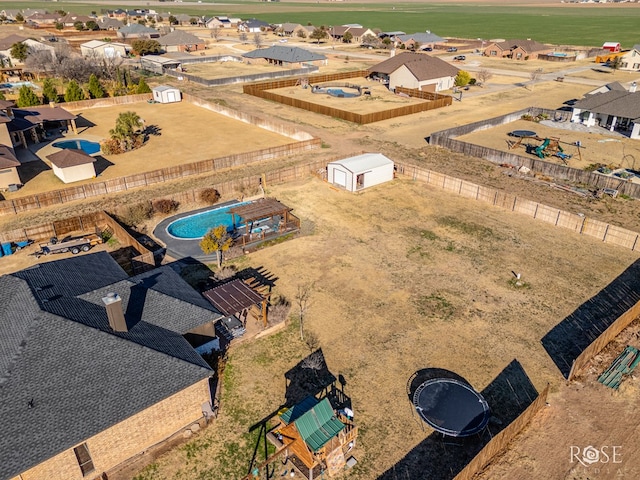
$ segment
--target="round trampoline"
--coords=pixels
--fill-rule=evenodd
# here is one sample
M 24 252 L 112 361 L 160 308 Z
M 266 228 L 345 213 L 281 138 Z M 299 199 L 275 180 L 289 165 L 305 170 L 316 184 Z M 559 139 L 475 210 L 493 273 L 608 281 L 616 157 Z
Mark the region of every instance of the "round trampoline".
M 445 435 L 457 437 L 465 437 L 481 432 L 486 426 L 490 417 L 490 409 L 485 399 L 468 384 L 452 378 L 435 378 L 424 382 L 417 387 L 413 396 L 413 403 L 420 417 L 435 430 Z
M 521 138 L 529 137 L 533 137 L 537 136 L 535 131 L 523 130 L 515 130 L 508 133 L 508 136 L 516 137 Z

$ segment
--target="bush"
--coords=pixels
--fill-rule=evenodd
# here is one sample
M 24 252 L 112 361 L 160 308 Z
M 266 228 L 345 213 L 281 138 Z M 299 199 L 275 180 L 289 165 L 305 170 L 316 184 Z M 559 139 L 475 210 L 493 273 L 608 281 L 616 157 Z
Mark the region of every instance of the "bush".
M 120 217 L 120 220 L 125 224 L 131 227 L 136 227 L 153 216 L 153 207 L 151 202 L 145 201 L 129 206 Z
M 152 202 L 152 207 L 154 212 L 158 214 L 169 214 L 175 212 L 179 206 L 178 202 L 172 199 L 159 199 Z
M 208 188 L 201 191 L 199 195 L 200 201 L 212 205 L 218 202 L 220 198 L 220 193 L 216 189 L 212 188 Z
M 123 153 L 122 147 L 120 142 L 117 139 L 111 138 L 101 143 L 101 151 L 106 155 L 113 155 Z

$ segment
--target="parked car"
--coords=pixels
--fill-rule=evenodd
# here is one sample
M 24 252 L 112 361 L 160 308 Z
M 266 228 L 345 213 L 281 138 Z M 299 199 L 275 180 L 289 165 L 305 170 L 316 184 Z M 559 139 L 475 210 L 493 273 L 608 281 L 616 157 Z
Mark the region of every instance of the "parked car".
M 457 47 L 449 47 L 447 50 L 447 52 L 457 52 Z
M 422 50 L 427 51 L 433 51 L 432 47 L 426 47 Z
M 466 60 L 466 56 L 464 55 L 458 55 L 453 58 L 454 61 L 464 61 Z

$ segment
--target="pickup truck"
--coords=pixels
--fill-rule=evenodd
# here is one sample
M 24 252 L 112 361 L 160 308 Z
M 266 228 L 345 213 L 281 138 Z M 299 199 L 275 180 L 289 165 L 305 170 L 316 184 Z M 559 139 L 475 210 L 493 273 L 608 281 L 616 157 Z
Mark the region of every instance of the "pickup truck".
M 69 251 L 73 254 L 77 254 L 81 251 L 85 252 L 90 250 L 90 248 L 103 242 L 100 236 L 96 234 L 91 234 L 80 237 L 59 240 L 54 236 L 47 244 L 40 244 L 40 251 L 36 253 L 36 257 L 53 253 L 64 253 Z

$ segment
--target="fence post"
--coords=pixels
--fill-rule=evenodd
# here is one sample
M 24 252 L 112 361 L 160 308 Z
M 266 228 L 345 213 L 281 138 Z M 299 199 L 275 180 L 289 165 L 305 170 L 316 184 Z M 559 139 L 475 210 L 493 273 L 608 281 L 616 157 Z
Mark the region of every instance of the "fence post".
M 606 239 L 610 225 L 611 224 L 607 224 L 607 226 L 606 226 L 602 241 L 605 242 L 606 240 Z
M 536 203 L 536 206 L 533 217 L 535 219 L 537 218 L 537 214 L 539 206 L 539 203 Z

